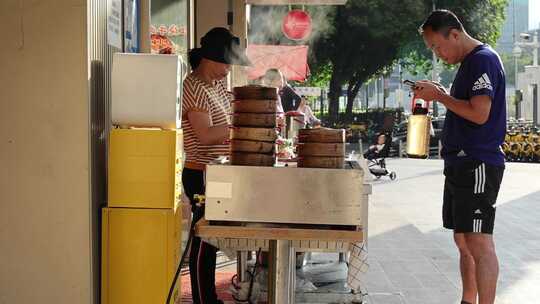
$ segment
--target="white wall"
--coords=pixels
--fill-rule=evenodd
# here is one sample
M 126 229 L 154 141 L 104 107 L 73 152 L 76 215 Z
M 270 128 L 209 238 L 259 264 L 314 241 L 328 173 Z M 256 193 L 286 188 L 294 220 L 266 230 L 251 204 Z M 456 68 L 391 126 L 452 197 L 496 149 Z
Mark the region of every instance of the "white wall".
M 89 151 L 89 126 L 86 39 L 86 0 L 0 0 L 0 26 L 3 40 L 0 44 L 0 276 L 0 303 L 82 304 L 91 302 L 90 244 Z
M 523 91 L 523 100 L 521 104 L 521 111 L 522 117 L 526 120 L 533 120 L 533 89 L 532 84 L 540 84 L 540 67 L 536 66 L 526 66 L 524 72 L 518 74 L 518 88 Z
M 195 0 L 195 44 L 198 48 L 200 45 L 200 38 L 204 36 L 209 30 L 215 27 L 222 27 L 229 28 L 227 21 L 227 12 L 232 9 L 233 15 L 233 24 L 231 30 L 233 34 L 239 37 L 243 47 L 246 47 L 247 30 L 246 17 L 246 9 L 244 0 L 233 0 L 231 4 L 231 8 L 229 8 L 229 1 L 223 0 L 218 1 L 212 0 Z M 231 81 L 231 86 L 239 86 L 247 84 L 247 76 L 245 67 L 233 66 Z
M 200 45 L 200 38 L 204 36 L 208 31 L 214 27 L 223 27 L 228 28 L 227 21 L 228 1 L 226 0 L 214 1 L 216 0 L 195 0 L 195 43 L 198 48 Z

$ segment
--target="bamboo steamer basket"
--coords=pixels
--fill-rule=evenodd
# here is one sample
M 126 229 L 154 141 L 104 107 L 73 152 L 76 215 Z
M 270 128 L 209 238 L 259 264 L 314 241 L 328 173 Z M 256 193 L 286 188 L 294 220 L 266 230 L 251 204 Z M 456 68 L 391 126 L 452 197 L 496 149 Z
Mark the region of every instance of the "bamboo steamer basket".
M 250 86 L 237 87 L 233 88 L 233 93 L 236 100 L 243 100 L 247 99 L 252 100 L 265 100 L 269 99 L 273 100 L 277 100 L 278 96 L 277 89 L 273 87 L 269 87 L 254 85 L 248 85 Z
M 277 112 L 277 100 L 273 100 L 269 99 L 261 100 L 247 99 L 249 100 L 236 100 L 232 101 L 231 106 L 233 113 L 262 113 L 260 114 L 268 113 L 268 114 Z
M 300 157 L 309 156 L 319 156 L 340 157 L 345 157 L 345 143 L 300 143 L 297 147 L 297 153 Z
M 255 141 L 245 140 L 234 140 L 236 139 L 230 141 L 230 147 L 231 153 L 238 152 L 262 153 L 268 154 L 270 153 L 274 153 L 276 150 L 275 144 L 270 142 Z
M 344 165 L 344 157 L 331 157 L 309 156 L 303 156 L 298 158 L 297 166 L 307 168 L 328 168 L 343 169 Z
M 251 166 L 273 166 L 276 161 L 276 156 L 273 154 L 251 153 L 238 152 L 234 152 L 230 154 L 230 165 Z
M 274 142 L 277 138 L 277 134 L 276 129 L 272 128 L 261 128 L 239 127 L 232 127 L 230 133 L 230 139 L 233 140 L 237 139 L 240 140 L 265 141 L 263 142 Z
M 300 129 L 298 132 L 298 139 L 300 143 L 345 143 L 345 129 L 317 128 L 315 129 Z
M 275 113 L 273 114 L 246 113 L 233 113 L 232 116 L 232 125 L 236 127 L 253 127 L 272 128 L 276 128 L 276 121 L 277 117 Z

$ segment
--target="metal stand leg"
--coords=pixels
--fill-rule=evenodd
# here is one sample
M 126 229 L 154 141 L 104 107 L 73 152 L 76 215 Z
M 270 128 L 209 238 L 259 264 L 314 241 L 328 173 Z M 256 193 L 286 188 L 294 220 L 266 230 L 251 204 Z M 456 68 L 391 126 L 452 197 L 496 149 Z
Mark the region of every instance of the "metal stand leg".
M 247 272 L 247 260 L 248 252 L 246 251 L 238 251 L 237 254 L 237 269 L 238 281 L 241 282 L 246 282 L 248 279 L 246 274 Z
M 269 244 L 269 277 L 268 300 L 268 304 L 281 304 L 288 303 L 293 304 L 295 301 L 295 255 L 294 248 L 292 248 L 292 242 L 288 240 L 271 240 Z
M 304 266 L 305 262 L 305 258 L 306 254 L 304 253 L 295 253 L 295 268 L 298 269 L 302 268 Z
M 306 252 L 305 255 L 305 259 L 308 263 L 312 258 L 312 252 Z
M 342 252 L 340 252 L 339 255 L 339 263 L 346 263 L 347 261 L 346 253 Z

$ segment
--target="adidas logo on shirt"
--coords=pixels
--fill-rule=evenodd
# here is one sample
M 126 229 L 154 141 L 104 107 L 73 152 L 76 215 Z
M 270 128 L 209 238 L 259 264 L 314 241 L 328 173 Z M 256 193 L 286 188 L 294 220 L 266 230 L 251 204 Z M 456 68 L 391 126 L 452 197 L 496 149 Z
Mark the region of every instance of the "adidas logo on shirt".
M 494 90 L 493 89 L 490 80 L 487 74 L 485 72 L 474 84 L 472 90 L 475 91 L 482 89 Z

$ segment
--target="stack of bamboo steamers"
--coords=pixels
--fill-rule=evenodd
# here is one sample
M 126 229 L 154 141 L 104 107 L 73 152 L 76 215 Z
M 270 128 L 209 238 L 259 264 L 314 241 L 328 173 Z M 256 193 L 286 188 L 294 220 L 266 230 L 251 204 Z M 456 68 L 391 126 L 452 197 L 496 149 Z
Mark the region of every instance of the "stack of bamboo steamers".
M 341 129 L 318 128 L 316 129 L 299 129 L 298 138 L 299 143 L 297 147 L 298 161 L 298 167 L 321 168 L 336 168 L 340 169 L 344 167 L 345 149 L 345 130 Z
M 235 99 L 232 103 L 232 126 L 230 134 L 230 165 L 259 166 L 273 166 L 276 161 L 276 144 L 277 134 L 276 127 L 278 95 L 275 88 L 259 86 L 246 86 L 242 87 L 235 87 L 233 91 Z

